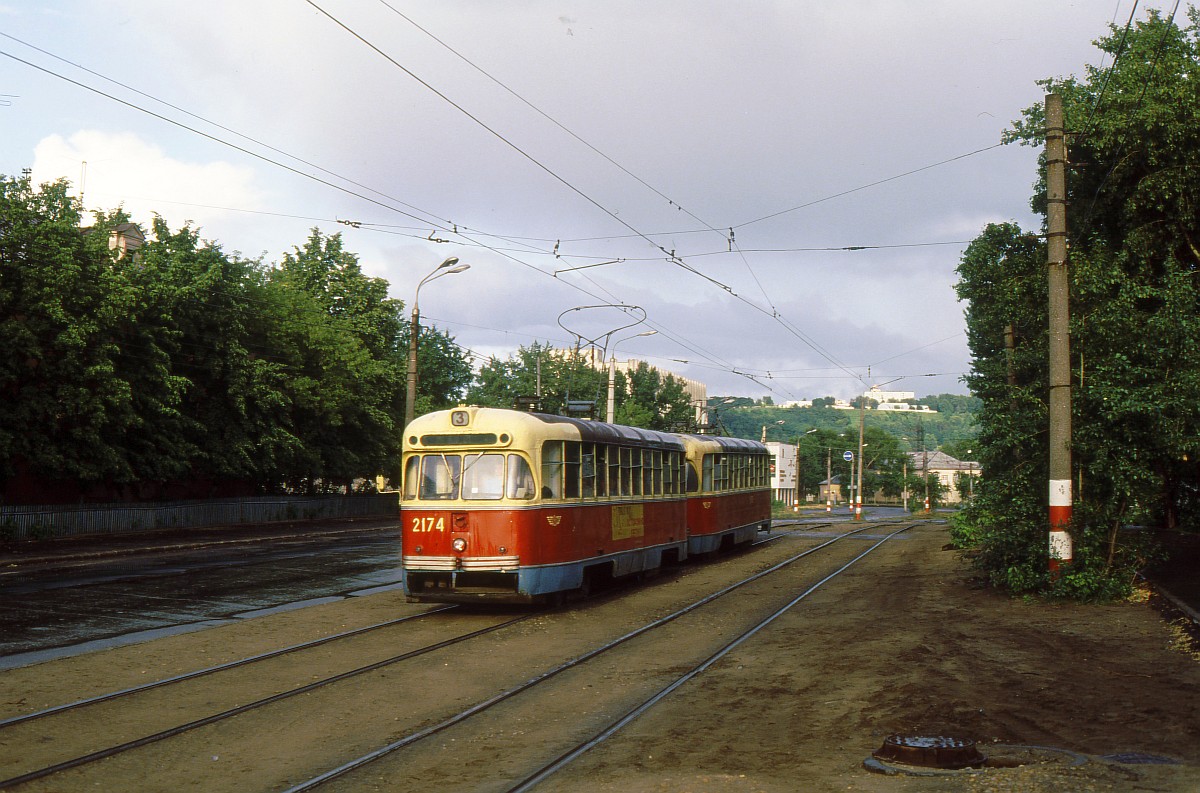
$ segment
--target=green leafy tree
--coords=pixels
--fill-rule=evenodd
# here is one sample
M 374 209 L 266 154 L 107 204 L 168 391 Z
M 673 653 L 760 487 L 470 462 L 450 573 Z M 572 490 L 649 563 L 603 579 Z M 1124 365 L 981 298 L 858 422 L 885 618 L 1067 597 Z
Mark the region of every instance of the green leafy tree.
M 670 374 L 664 375 L 644 362 L 640 362 L 631 370 L 627 379 L 628 387 L 620 391 L 615 419 L 618 423 L 665 431 L 686 428 L 693 416 L 688 396 L 681 383 Z
M 565 412 L 568 400 L 595 401 L 598 415 L 603 416 L 607 392 L 607 372 L 593 368 L 584 356 L 554 348 L 547 344 L 536 343 L 527 347 L 523 346 L 506 358 L 493 357 L 483 364 L 475 381 L 468 390 L 467 398 L 470 403 L 496 407 L 513 408 L 518 397 L 537 397 L 540 372 L 542 412 L 556 414 Z M 618 371 L 615 377 L 617 390 L 624 389 L 625 375 Z
M 103 229 L 93 234 L 80 233 L 78 207 L 63 180 L 34 189 L 28 178 L 14 179 L 0 176 L 0 392 L 5 395 L 5 409 L 0 412 L 0 469 L 7 478 L 18 475 L 84 482 L 107 480 L 129 482 L 137 469 L 122 441 L 136 420 L 130 383 L 119 374 L 120 343 L 137 300 L 107 248 L 107 235 Z M 153 394 L 141 395 L 148 404 L 160 398 L 164 412 L 173 409 L 172 384 L 153 384 Z
M 276 341 L 287 362 L 291 432 L 300 442 L 288 463 L 286 478 L 291 488 L 349 487 L 355 479 L 395 468 L 399 447 L 403 404 L 400 395 L 405 387 L 404 359 L 401 350 L 401 302 L 387 298 L 387 282 L 364 274 L 355 255 L 343 249 L 340 235 L 325 236 L 314 229 L 304 246 L 286 254 L 278 267 L 270 273 L 270 285 L 284 293 L 278 302 L 293 313 L 279 318 L 281 331 Z
M 968 249 L 960 266 L 960 296 L 969 301 L 968 332 L 974 363 L 969 383 L 982 402 L 979 458 L 988 474 L 955 526 L 958 542 L 979 547 L 978 562 L 994 581 L 1015 591 L 1047 588 L 1078 597 L 1108 597 L 1126 592 L 1150 553 L 1140 534 L 1120 531 L 1124 524 L 1143 521 L 1196 528 L 1198 524 L 1200 405 L 1192 398 L 1200 382 L 1200 293 L 1194 279 L 1200 260 L 1200 131 L 1194 121 L 1200 113 L 1197 11 L 1183 29 L 1153 10 L 1126 35 L 1116 27 L 1096 44 L 1115 64 L 1112 68 L 1088 67 L 1086 79 L 1045 80 L 1045 88 L 1063 95 L 1067 129 L 1072 130 L 1071 159 L 1088 166 L 1072 169 L 1068 183 L 1068 226 L 1071 236 L 1073 455 L 1076 468 L 1087 473 L 1078 486 L 1072 533 L 1076 559 L 1054 582 L 1046 573 L 1046 454 L 1045 253 L 1041 243 L 1012 226 L 989 227 Z M 1041 147 L 1044 124 L 1042 107 L 1034 106 L 1014 126 L 1010 139 Z M 1032 205 L 1041 212 L 1046 208 L 1045 178 L 1036 185 Z
M 540 370 L 542 411 L 553 414 L 565 412 L 567 400 L 593 401 L 598 419 L 606 413 L 608 382 L 607 370 L 593 367 L 586 356 L 554 349 L 547 345 L 535 344 L 521 349 L 504 359 L 493 357 L 483 365 L 475 382 L 468 392 L 468 401 L 477 404 L 504 407 L 513 407 L 518 397 L 535 397 Z M 691 423 L 692 413 L 690 402 L 681 382 L 670 374 L 664 375 L 644 362 L 640 362 L 627 374 L 619 369 L 614 376 L 615 423 L 663 430 L 680 429 Z
M 172 453 L 161 455 L 171 466 L 138 472 L 142 482 L 161 482 L 178 478 L 214 482 L 240 479 L 267 488 L 276 470 L 264 462 L 280 455 L 279 446 L 290 447 L 293 438 L 275 432 L 285 398 L 274 353 L 262 343 L 270 334 L 263 320 L 271 315 L 265 299 L 262 269 L 258 263 L 226 255 L 216 244 L 200 240 L 198 230 L 185 226 L 173 232 L 160 217 L 153 221 L 153 236 L 134 256 L 123 259 L 141 301 L 135 325 L 139 334 L 124 341 L 121 352 L 135 360 L 148 361 L 155 341 L 163 353 L 160 364 L 178 386 L 179 402 L 177 414 L 142 409 L 138 412 L 159 447 Z

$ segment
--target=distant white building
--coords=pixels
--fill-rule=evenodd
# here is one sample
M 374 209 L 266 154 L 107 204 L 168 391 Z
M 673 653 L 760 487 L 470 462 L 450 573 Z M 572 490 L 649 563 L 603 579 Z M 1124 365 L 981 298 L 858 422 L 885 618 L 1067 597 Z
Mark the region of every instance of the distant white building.
M 902 402 L 916 399 L 915 392 L 911 391 L 883 391 L 876 387 L 872 387 L 862 394 L 867 398 L 881 403 L 886 402 Z
M 875 409 L 882 411 L 904 411 L 928 413 L 936 413 L 937 411 L 926 405 L 912 404 L 916 401 L 915 392 L 909 391 L 883 391 L 876 387 L 872 387 L 862 394 L 864 398 L 872 400 L 878 403 Z
M 903 402 L 884 402 L 877 405 L 875 409 L 882 411 L 902 411 L 926 413 L 936 413 L 937 411 L 926 405 Z
M 793 444 L 767 440 L 766 444 L 771 456 L 771 462 L 770 467 L 772 498 L 790 506 L 796 503 L 798 492 L 803 489 L 797 478 L 799 468 L 798 463 L 797 446 Z

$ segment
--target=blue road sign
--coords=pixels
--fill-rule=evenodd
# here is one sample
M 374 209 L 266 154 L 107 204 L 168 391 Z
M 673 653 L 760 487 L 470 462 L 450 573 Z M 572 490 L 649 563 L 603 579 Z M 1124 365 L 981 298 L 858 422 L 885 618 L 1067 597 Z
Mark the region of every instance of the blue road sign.
M 854 453 L 848 450 L 843 453 L 843 459 L 847 461 L 853 461 L 854 457 Z

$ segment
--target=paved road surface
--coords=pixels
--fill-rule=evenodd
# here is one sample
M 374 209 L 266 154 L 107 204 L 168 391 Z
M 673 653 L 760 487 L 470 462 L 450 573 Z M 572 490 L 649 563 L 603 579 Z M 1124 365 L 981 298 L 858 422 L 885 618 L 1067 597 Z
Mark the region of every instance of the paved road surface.
M 245 527 L 220 531 L 155 537 L 167 550 L 145 553 L 146 536 L 133 545 L 126 537 L 30 548 L 0 558 L 0 669 L 211 626 L 280 609 L 294 608 L 399 587 L 399 532 L 395 521 L 316 523 L 282 532 L 282 527 Z

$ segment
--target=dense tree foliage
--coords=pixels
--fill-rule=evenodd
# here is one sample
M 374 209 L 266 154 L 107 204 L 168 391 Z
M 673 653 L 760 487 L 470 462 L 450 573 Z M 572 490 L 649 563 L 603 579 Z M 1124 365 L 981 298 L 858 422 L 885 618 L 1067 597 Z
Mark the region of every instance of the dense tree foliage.
M 973 416 L 981 401 L 973 396 L 942 394 L 917 400 L 922 404 L 938 404 L 940 413 L 911 413 L 868 409 L 864 417 L 864 490 L 869 504 L 871 494 L 880 493 L 893 499 L 901 496 L 906 484 L 916 510 L 922 505 L 927 484 L 906 460 L 909 453 L 940 450 L 960 459 L 972 459 L 978 430 Z M 857 452 L 860 411 L 826 407 L 836 400 L 813 400 L 814 407 L 776 408 L 745 398 L 713 397 L 709 399 L 710 417 L 716 415 L 722 431 L 737 437 L 760 439 L 765 432 L 767 440 L 799 444 L 801 489 L 805 495 L 817 496 L 819 483 L 825 481 L 827 474 L 841 481 L 846 499 L 857 468 L 842 458 L 845 451 Z M 943 499 L 942 487 L 935 473 L 930 475 L 928 487 L 934 507 Z
M 0 487 L 15 498 L 144 498 L 213 493 L 342 488 L 395 467 L 403 418 L 408 330 L 400 302 L 387 297 L 387 282 L 367 276 L 339 237 L 314 233 L 275 267 L 229 255 L 188 226 L 174 231 L 158 218 L 145 245 L 131 253 L 109 250 L 110 231 L 128 219 L 119 212 L 96 216 L 94 227 L 81 231 L 79 211 L 64 181 L 34 189 L 27 179 L 0 178 L 0 388 L 7 408 L 0 413 Z M 420 335 L 421 404 L 430 409 L 459 401 L 470 378 L 470 361 L 446 334 L 427 329 Z
M 568 402 L 591 402 L 597 419 L 605 416 L 607 404 L 608 370 L 593 367 L 586 356 L 535 343 L 505 358 L 493 357 L 483 365 L 467 397 L 470 403 L 498 407 L 515 407 L 518 397 L 536 397 L 540 383 L 540 409 L 548 414 L 566 412 Z M 614 422 L 658 430 L 686 429 L 693 422 L 694 414 L 682 384 L 672 375 L 663 375 L 643 361 L 629 372 L 616 371 L 614 379 Z
M 1143 534 L 1122 530 L 1130 523 L 1200 528 L 1200 400 L 1200 284 L 1200 124 L 1200 45 L 1196 10 L 1183 28 L 1154 10 L 1126 34 L 1117 28 L 1097 43 L 1112 66 L 1087 68 L 1086 79 L 1045 80 L 1045 89 L 1063 95 L 1072 167 L 1068 175 L 1075 492 L 1073 536 L 1076 559 L 1063 576 L 1052 581 L 1047 571 L 1047 368 L 1045 247 L 1041 238 L 1008 224 L 990 226 L 966 250 L 960 266 L 959 295 L 968 302 L 968 335 L 974 362 L 969 386 L 983 400 L 979 457 L 988 474 L 956 530 L 959 543 L 978 547 L 978 562 L 995 582 L 1014 591 L 1046 589 L 1082 597 L 1105 597 L 1125 593 L 1148 554 Z M 1013 140 L 1041 148 L 1044 138 L 1044 111 L 1041 105 L 1029 108 L 1010 134 Z M 1045 177 L 1035 186 L 1032 207 L 1045 211 Z

